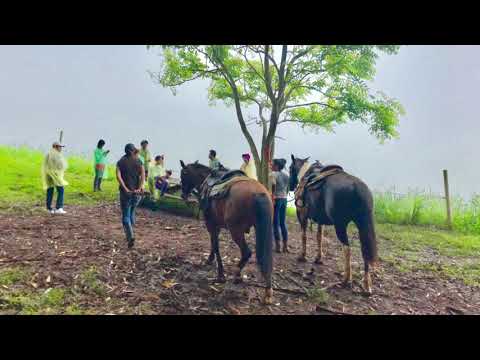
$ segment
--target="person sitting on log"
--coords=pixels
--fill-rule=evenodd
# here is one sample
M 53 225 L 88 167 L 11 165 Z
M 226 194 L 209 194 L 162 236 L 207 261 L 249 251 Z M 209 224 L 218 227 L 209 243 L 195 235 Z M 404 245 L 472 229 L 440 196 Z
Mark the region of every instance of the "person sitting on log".
M 161 176 L 157 178 L 155 185 L 156 189 L 160 190 L 160 196 L 162 197 L 168 189 L 169 185 L 169 181 L 168 180 L 171 176 L 172 175 L 172 171 L 171 170 L 167 170 L 164 176 Z
M 150 166 L 150 175 L 148 179 L 148 185 L 150 193 L 151 193 L 155 200 L 157 200 L 158 199 L 160 194 L 158 189 L 156 188 L 155 184 L 157 180 L 158 179 L 166 174 L 164 164 L 164 155 L 159 155 L 155 157 L 155 161 L 154 165 Z

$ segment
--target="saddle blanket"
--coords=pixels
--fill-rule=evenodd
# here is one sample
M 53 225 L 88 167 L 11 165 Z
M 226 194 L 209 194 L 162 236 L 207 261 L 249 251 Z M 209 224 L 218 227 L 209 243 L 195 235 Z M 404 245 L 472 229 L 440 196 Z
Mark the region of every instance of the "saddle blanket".
M 221 197 L 227 194 L 232 185 L 233 185 L 238 182 L 251 180 L 249 177 L 245 176 L 236 176 L 231 178 L 224 182 L 222 182 L 213 186 L 210 191 L 208 195 L 212 198 L 215 197 Z

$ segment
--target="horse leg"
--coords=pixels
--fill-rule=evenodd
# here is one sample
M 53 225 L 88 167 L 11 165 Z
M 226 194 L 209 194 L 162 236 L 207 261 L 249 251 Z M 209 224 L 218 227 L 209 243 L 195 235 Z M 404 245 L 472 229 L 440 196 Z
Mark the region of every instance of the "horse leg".
M 219 249 L 219 230 L 218 228 L 214 228 L 210 233 L 213 250 L 214 253 L 217 261 L 217 277 L 216 281 L 220 283 L 224 283 L 226 280 L 225 278 L 223 265 Z
M 340 242 L 342 242 L 344 251 L 344 274 L 343 285 L 347 286 L 351 284 L 352 280 L 351 265 L 351 249 L 349 243 L 347 231 L 347 225 L 335 225 L 336 234 Z
M 209 256 L 206 262 L 207 265 L 212 265 L 214 260 L 215 260 L 214 242 L 214 239 L 212 235 L 211 238 L 211 248 Z
M 241 252 L 241 258 L 237 266 L 238 267 L 235 275 L 234 282 L 236 284 L 243 282 L 241 274 L 242 270 L 249 260 L 252 254 L 252 253 L 245 240 L 245 235 L 243 231 L 239 229 L 240 230 L 231 230 L 232 238 L 239 247 Z
M 369 263 L 366 261 L 364 264 L 364 277 L 363 284 L 366 294 L 370 294 L 372 293 L 371 284 L 372 286 L 371 279 L 369 269 Z
M 315 263 L 318 264 L 323 264 L 322 258 L 323 256 L 323 250 L 322 245 L 324 233 L 322 224 L 318 224 L 317 233 L 317 256 L 315 260 Z
M 300 222 L 302 233 L 302 250 L 301 254 L 297 259 L 298 262 L 306 262 L 306 252 L 307 232 L 307 226 L 308 220 L 303 220 Z
M 207 229 L 210 233 L 211 247 L 209 256 L 206 262 L 206 265 L 212 265 L 214 260 L 215 260 L 215 239 L 218 238 L 219 231 L 214 224 L 211 223 L 207 221 L 206 224 Z

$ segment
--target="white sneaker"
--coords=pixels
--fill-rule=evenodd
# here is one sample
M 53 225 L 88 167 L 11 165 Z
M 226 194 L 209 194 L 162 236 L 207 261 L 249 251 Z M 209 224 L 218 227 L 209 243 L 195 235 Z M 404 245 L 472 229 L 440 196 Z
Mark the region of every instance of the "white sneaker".
M 66 214 L 66 210 L 65 212 L 63 208 L 59 208 L 61 209 L 57 209 L 55 212 L 55 214 Z

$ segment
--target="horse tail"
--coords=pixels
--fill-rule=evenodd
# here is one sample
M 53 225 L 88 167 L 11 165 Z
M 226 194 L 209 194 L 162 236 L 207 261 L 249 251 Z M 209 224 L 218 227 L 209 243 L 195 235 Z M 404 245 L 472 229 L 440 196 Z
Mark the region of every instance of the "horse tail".
M 368 265 L 372 265 L 376 262 L 378 257 L 377 250 L 377 245 L 375 227 L 373 216 L 373 211 L 369 209 L 357 218 L 356 224 L 358 228 L 362 254 L 362 256 L 365 262 L 366 269 L 368 269 Z
M 263 275 L 268 280 L 271 276 L 273 265 L 273 258 L 272 249 L 273 245 L 272 224 L 272 207 L 270 199 L 266 193 L 259 193 L 254 195 L 254 204 L 256 220 L 255 230 L 256 228 L 256 255 L 257 263 Z

